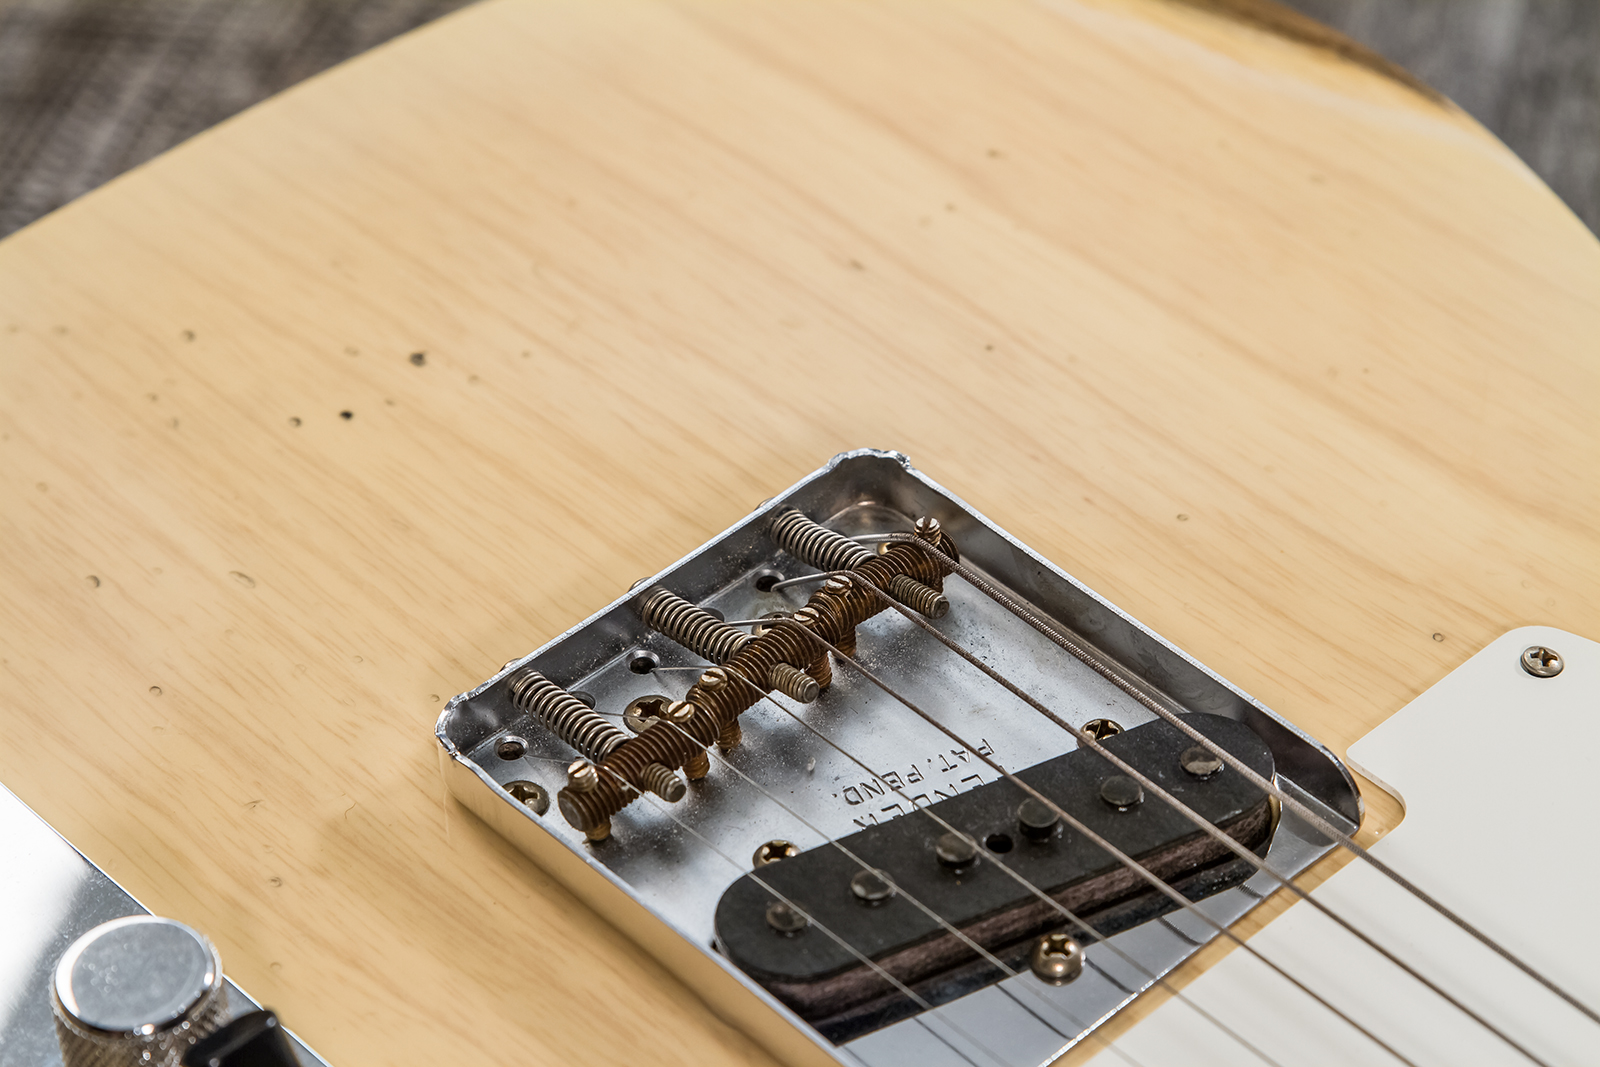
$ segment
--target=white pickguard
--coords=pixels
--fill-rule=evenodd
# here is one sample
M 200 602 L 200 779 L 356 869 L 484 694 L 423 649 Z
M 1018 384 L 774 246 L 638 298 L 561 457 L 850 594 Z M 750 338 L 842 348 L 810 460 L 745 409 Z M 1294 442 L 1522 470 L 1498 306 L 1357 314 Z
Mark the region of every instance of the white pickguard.
M 1600 1011 L 1600 696 L 1600 644 L 1549 627 L 1525 627 L 1500 637 L 1349 749 L 1348 763 L 1402 799 L 1405 819 L 1370 851 L 1585 1003 Z M 1600 1028 L 1358 859 L 1314 891 L 1321 901 L 1552 1065 L 1600 1064 Z M 1299 903 L 1252 938 L 1250 944 L 1423 1067 L 1493 1067 L 1529 1064 L 1517 1052 L 1304 904 Z M 1220 1018 L 1284 1067 L 1349 1067 L 1396 1064 L 1396 1060 L 1246 954 L 1236 951 L 1186 988 L 1185 996 Z M 1230 1067 L 1261 1062 L 1177 1000 L 1167 1003 L 1092 1061 L 1098 1067 L 1134 1062 L 1145 1067 Z M 1536 678 L 1520 668 L 1520 652 L 1533 644 L 1559 651 L 1566 667 L 1554 678 Z

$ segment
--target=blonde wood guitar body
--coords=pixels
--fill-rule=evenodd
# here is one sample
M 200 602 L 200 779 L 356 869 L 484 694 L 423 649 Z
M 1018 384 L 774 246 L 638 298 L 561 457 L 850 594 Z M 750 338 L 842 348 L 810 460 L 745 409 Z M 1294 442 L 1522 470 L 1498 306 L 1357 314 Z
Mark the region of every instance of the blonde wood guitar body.
M 1123 0 L 663 3 L 490 0 L 321 76 L 168 154 L 0 243 L 0 780 L 147 905 L 210 934 L 232 975 L 334 1064 L 766 1063 L 767 1053 L 444 794 L 431 733 L 441 705 L 671 562 L 837 452 L 866 444 L 899 449 L 1033 548 L 1339 752 L 1502 632 L 1531 622 L 1600 635 L 1600 244 L 1512 154 L 1450 104 L 1264 5 Z M 1398 823 L 1399 805 L 1369 787 L 1368 842 Z

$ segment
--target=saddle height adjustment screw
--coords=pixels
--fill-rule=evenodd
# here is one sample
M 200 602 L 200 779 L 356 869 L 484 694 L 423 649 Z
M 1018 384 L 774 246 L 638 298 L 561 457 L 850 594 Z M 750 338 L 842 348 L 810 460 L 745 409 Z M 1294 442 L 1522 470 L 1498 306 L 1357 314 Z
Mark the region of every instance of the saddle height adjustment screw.
M 594 764 L 585 759 L 580 758 L 569 765 L 567 787 L 573 792 L 579 794 L 593 793 L 599 787 L 599 773 Z M 585 831 L 587 840 L 592 843 L 598 843 L 609 838 L 611 831 L 610 822 L 607 818 Z

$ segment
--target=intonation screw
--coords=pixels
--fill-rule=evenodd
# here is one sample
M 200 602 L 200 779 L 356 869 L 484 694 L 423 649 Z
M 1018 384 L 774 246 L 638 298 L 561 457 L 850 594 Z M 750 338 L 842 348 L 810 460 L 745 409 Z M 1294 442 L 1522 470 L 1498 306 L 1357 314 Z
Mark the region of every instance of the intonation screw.
M 1100 789 L 1100 796 L 1110 806 L 1120 811 L 1126 811 L 1140 804 L 1144 798 L 1142 788 L 1133 778 L 1122 775 L 1113 775 L 1103 782 Z
M 688 723 L 693 717 L 698 708 L 695 704 L 685 701 L 674 701 L 667 706 L 662 715 L 665 720 L 676 725 L 683 725 Z
M 1072 981 L 1082 974 L 1084 963 L 1083 950 L 1077 942 L 1062 932 L 1042 936 L 1035 943 L 1030 958 L 1031 968 L 1037 977 L 1052 985 L 1061 985 Z
M 960 871 L 971 867 L 977 859 L 977 850 L 975 845 L 963 835 L 953 832 L 946 832 L 935 842 L 935 854 L 940 864 L 951 870 Z
M 1536 677 L 1547 678 L 1559 675 L 1565 666 L 1561 656 L 1553 650 L 1544 646 L 1531 646 L 1523 651 L 1520 658 L 1521 666 L 1527 673 Z
M 894 894 L 894 887 L 877 871 L 865 869 L 853 876 L 850 882 L 851 891 L 855 898 L 868 906 L 876 907 L 889 900 Z
M 777 902 L 769 906 L 766 912 L 766 920 L 769 926 L 780 935 L 787 937 L 794 937 L 805 929 L 809 921 L 805 915 L 784 902 Z
M 726 673 L 721 667 L 709 669 L 702 674 L 697 683 L 700 688 L 710 692 L 714 692 L 724 687 L 729 680 Z
M 938 537 L 942 528 L 938 520 L 930 516 L 925 516 L 915 520 L 914 531 L 920 539 L 932 541 Z
M 1055 834 L 1059 820 L 1057 812 L 1048 805 L 1033 797 L 1029 797 L 1022 802 L 1017 811 L 1019 827 L 1024 836 L 1037 841 L 1047 840 Z
M 1180 765 L 1187 774 L 1200 779 L 1209 779 L 1223 768 L 1223 760 L 1205 747 L 1197 745 L 1185 749 L 1180 756 Z
M 851 590 L 854 584 L 848 576 L 842 575 L 836 575 L 827 579 L 821 586 L 821 590 L 835 596 L 843 596 Z

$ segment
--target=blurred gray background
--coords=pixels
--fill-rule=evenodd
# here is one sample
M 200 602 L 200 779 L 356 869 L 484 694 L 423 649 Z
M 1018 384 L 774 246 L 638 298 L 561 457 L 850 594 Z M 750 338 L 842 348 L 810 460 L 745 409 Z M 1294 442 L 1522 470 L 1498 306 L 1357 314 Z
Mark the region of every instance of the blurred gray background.
M 13 231 L 128 169 L 277 91 L 394 36 L 463 6 L 468 0 L 0 0 L 0 236 Z M 1290 0 L 1289 6 L 1331 25 L 1409 70 L 1456 101 L 1522 156 L 1588 225 L 1600 233 L 1600 0 Z

